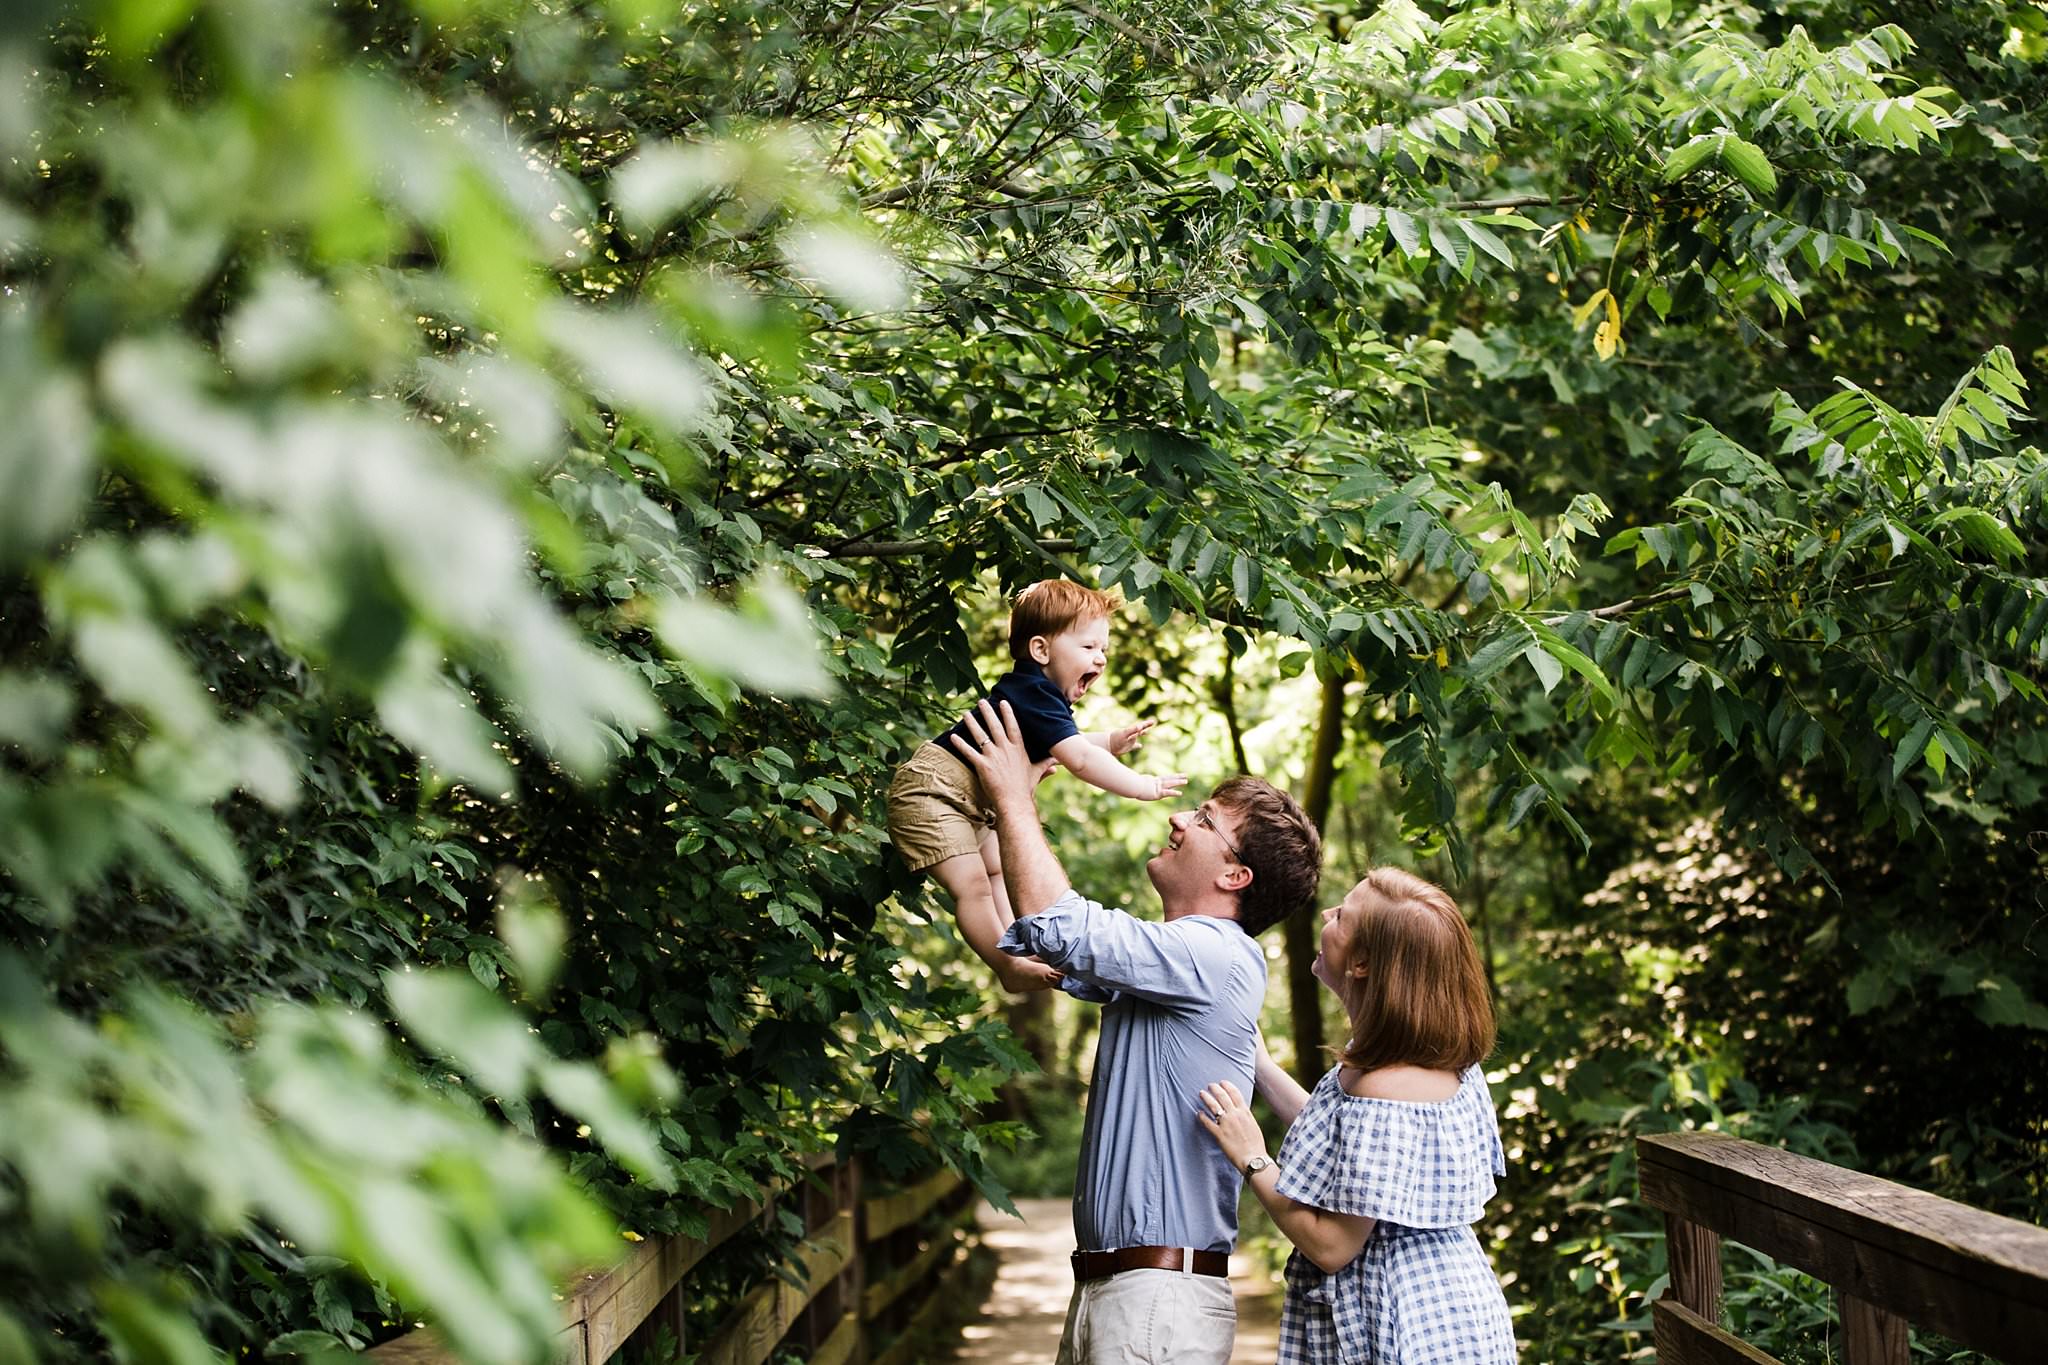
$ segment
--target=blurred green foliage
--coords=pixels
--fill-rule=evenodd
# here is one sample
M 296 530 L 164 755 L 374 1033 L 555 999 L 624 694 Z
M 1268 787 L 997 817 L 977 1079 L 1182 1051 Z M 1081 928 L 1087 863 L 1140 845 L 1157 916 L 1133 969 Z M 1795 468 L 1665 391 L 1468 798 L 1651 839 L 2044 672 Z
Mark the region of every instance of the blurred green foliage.
M 1000 1193 L 987 1156 L 1019 1127 L 987 1120 L 1001 1080 L 1031 1063 L 935 907 L 886 854 L 873 817 L 890 766 L 973 688 L 1002 592 L 1056 571 L 1119 585 L 1153 622 L 1119 631 L 1116 702 L 1177 723 L 1185 768 L 1300 776 L 1318 686 L 1348 686 L 1330 866 L 1426 860 L 1474 913 L 1504 1000 L 1501 1100 L 1517 1151 L 1492 1238 L 1540 1359 L 1613 1359 L 1634 1350 L 1661 1253 L 1632 1197 L 1626 1139 L 1638 1130 L 1715 1123 L 2040 1217 L 2048 976 L 2039 965 L 2048 471 L 2018 436 L 2042 355 L 2038 14 L 1985 0 L 1875 19 L 1849 0 L 1344 5 L 936 3 L 83 0 L 0 13 L 0 1270 L 0 1353 L 151 1360 L 356 1347 L 429 1315 L 477 1360 L 543 1354 L 554 1279 L 641 1236 L 689 1230 L 826 1144 L 869 1155 L 884 1180 L 944 1158 Z M 1057 788 L 1048 804 L 1076 874 L 1105 898 L 1144 902 L 1131 862 L 1161 816 Z M 1740 1293 L 1791 1322 L 1807 1288 L 1766 1271 Z M 1071 1074 L 1086 1060 L 1085 1018 L 1038 1060 Z

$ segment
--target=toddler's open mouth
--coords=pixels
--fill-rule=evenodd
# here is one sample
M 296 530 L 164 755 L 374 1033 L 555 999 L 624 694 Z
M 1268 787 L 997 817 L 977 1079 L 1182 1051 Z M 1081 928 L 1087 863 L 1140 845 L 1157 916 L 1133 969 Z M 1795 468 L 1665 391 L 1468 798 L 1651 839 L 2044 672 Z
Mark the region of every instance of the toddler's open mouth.
M 1076 688 L 1076 695 L 1085 694 L 1101 674 L 1095 671 L 1090 671 L 1082 674 L 1078 680 Z

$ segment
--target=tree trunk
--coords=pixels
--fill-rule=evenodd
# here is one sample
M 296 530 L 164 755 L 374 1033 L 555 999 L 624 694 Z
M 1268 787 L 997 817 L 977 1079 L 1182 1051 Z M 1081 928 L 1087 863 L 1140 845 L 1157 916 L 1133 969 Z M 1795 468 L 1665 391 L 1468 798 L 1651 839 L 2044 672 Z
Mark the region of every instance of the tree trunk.
M 1234 669 L 1234 657 L 1226 644 L 1221 669 L 1211 689 L 1213 699 L 1226 724 L 1228 735 L 1237 774 L 1248 774 L 1250 770 L 1243 742 L 1242 730 L 1235 704 Z
M 1318 941 L 1317 918 L 1313 908 L 1288 918 L 1283 929 L 1287 961 L 1289 1006 L 1296 1053 L 1295 1072 L 1304 1085 L 1312 1086 L 1325 1068 L 1320 987 L 1312 971 Z M 1346 679 L 1342 675 L 1324 680 L 1319 718 L 1302 801 L 1303 808 L 1320 831 L 1326 826 L 1338 756 L 1342 747 L 1345 713 Z
M 1056 1072 L 1059 1062 L 1053 1025 L 1052 991 L 1037 991 L 1009 997 L 1004 1004 L 1004 1012 L 1011 1031 L 1042 1073 L 1049 1076 Z M 1009 1117 L 1028 1121 L 1029 1114 L 1023 1087 L 1016 1077 L 1001 1089 L 999 1097 Z
M 1499 993 L 1496 977 L 1491 919 L 1489 912 L 1490 882 L 1483 868 L 1483 839 L 1475 839 L 1473 849 L 1470 903 L 1472 907 L 1473 918 L 1479 930 L 1480 945 L 1484 970 L 1490 997 L 1498 1009 Z

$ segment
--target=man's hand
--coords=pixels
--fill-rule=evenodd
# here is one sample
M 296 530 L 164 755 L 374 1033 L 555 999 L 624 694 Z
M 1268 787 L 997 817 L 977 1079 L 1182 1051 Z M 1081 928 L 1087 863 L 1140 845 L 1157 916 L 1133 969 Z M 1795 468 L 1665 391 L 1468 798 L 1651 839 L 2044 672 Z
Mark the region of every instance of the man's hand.
M 1121 756 L 1137 749 L 1144 734 L 1156 725 L 1156 720 L 1147 720 L 1124 728 L 1106 732 L 1104 747 L 1112 754 Z
M 991 806 L 998 812 L 1017 805 L 1032 806 L 1034 789 L 1047 767 L 1031 761 L 1008 701 L 1001 702 L 999 713 L 985 698 L 963 718 L 969 737 L 953 736 L 951 742 L 959 756 L 976 772 Z
M 1071 889 L 1064 872 L 1046 841 L 1032 793 L 1046 766 L 1032 763 L 1009 705 L 1003 702 L 998 712 L 984 700 L 963 719 L 968 738 L 952 737 L 953 748 L 976 775 L 994 812 L 1002 851 L 1003 876 L 1012 906 L 1021 920 L 1054 904 Z

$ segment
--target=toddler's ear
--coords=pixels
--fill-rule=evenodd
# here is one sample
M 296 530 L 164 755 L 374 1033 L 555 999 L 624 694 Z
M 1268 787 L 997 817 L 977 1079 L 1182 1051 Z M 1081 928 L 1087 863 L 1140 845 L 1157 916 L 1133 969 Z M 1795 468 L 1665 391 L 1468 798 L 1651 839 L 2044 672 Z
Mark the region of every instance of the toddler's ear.
M 1048 664 L 1050 660 L 1050 647 L 1048 638 L 1041 635 L 1031 637 L 1027 644 L 1027 651 L 1032 660 L 1042 666 Z

